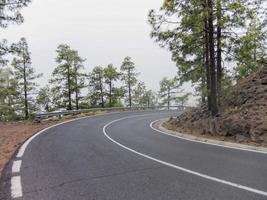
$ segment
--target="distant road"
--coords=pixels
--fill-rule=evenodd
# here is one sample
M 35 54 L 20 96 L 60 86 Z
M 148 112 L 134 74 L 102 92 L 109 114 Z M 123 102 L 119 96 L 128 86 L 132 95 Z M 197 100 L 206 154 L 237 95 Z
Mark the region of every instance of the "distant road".
M 258 153 L 232 149 L 193 142 L 188 141 L 162 134 L 150 128 L 150 123 L 158 119 L 177 115 L 177 111 L 154 111 L 152 112 L 130 112 L 113 114 L 82 119 L 57 126 L 47 130 L 33 139 L 21 154 L 21 158 L 14 158 L 4 172 L 0 186 L 0 200 L 6 200 L 11 199 L 10 194 L 20 200 L 160 200 L 267 200 L 267 154 Z

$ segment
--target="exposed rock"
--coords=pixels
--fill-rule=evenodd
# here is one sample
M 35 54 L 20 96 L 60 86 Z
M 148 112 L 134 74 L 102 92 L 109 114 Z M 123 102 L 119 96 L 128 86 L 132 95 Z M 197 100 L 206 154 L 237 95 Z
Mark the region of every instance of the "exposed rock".
M 246 142 L 248 138 L 243 135 L 238 134 L 236 135 L 235 136 L 235 140 L 240 143 Z
M 264 138 L 260 137 L 257 133 L 252 131 L 250 135 L 252 141 L 258 143 L 262 143 Z
M 231 136 L 238 135 L 249 136 L 250 127 L 249 123 L 245 120 L 235 119 L 233 119 L 229 117 L 228 120 L 224 120 L 224 123 L 222 125 L 222 129 L 226 134 L 226 136 Z
M 175 119 L 174 119 L 176 127 L 181 127 L 185 130 L 194 131 L 204 135 L 208 134 L 235 138 L 239 142 L 244 142 L 248 140 L 258 143 L 262 143 L 267 144 L 267 66 L 261 68 L 256 72 L 243 79 L 241 79 L 232 87 L 227 89 L 227 92 L 221 98 L 221 104 L 219 116 L 212 118 L 206 104 L 198 108 L 191 109 Z

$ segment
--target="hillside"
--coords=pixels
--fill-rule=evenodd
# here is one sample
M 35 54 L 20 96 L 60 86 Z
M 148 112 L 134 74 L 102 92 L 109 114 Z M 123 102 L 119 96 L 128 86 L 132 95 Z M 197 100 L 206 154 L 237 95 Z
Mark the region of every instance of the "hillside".
M 254 143 L 258 145 L 267 146 L 267 66 L 262 68 L 261 68 L 256 72 L 238 81 L 236 85 L 228 89 L 227 95 L 224 95 L 221 100 L 222 103 L 220 112 L 216 118 L 212 118 L 207 110 L 207 107 L 203 106 L 200 108 L 190 110 L 180 116 L 165 123 L 164 126 L 170 129 L 186 133 L 205 135 L 209 137 L 212 136 L 219 137 L 224 140 L 234 140 L 238 142 Z

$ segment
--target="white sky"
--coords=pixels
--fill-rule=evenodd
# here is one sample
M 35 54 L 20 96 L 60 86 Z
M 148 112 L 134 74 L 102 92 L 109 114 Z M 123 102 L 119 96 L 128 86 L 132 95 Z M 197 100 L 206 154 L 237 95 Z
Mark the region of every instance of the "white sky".
M 45 85 L 56 65 L 55 60 L 56 55 L 55 50 L 59 44 L 68 44 L 74 49 L 78 50 L 81 56 L 87 59 L 85 63 L 86 71 L 88 72 L 96 65 L 105 66 L 110 63 L 119 68 L 125 56 L 130 56 L 136 64 L 137 69 L 140 73 L 140 79 L 145 82 L 148 88 L 158 92 L 159 86 L 159 82 L 164 76 L 169 77 L 173 77 L 177 74 L 177 69 L 171 59 L 171 54 L 165 49 L 161 49 L 150 37 L 151 28 L 147 21 L 147 16 L 150 9 L 158 9 L 162 4 L 163 0 L 33 0 L 32 4 L 22 10 L 25 21 L 22 25 L 11 25 L 6 29 L 1 29 L 0 38 L 7 38 L 9 43 L 18 41 L 22 37 L 26 37 L 32 54 L 33 67 L 40 73 L 44 73 L 44 77 L 40 81 L 40 85 Z

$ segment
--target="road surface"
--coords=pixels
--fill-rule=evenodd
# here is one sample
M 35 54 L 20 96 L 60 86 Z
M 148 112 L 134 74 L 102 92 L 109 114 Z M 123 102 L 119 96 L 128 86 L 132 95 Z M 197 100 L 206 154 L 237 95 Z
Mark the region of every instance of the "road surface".
M 135 112 L 119 113 L 82 119 L 57 126 L 47 130 L 33 139 L 28 143 L 23 152 L 18 152 L 21 157 L 14 156 L 5 170 L 2 177 L 0 185 L 0 200 L 18 199 L 23 200 L 140 200 L 168 200 L 232 200 L 267 200 L 267 154 L 232 149 L 183 140 L 163 134 L 151 129 L 150 123 L 158 119 L 176 115 L 178 111 L 154 111 L 152 112 Z

